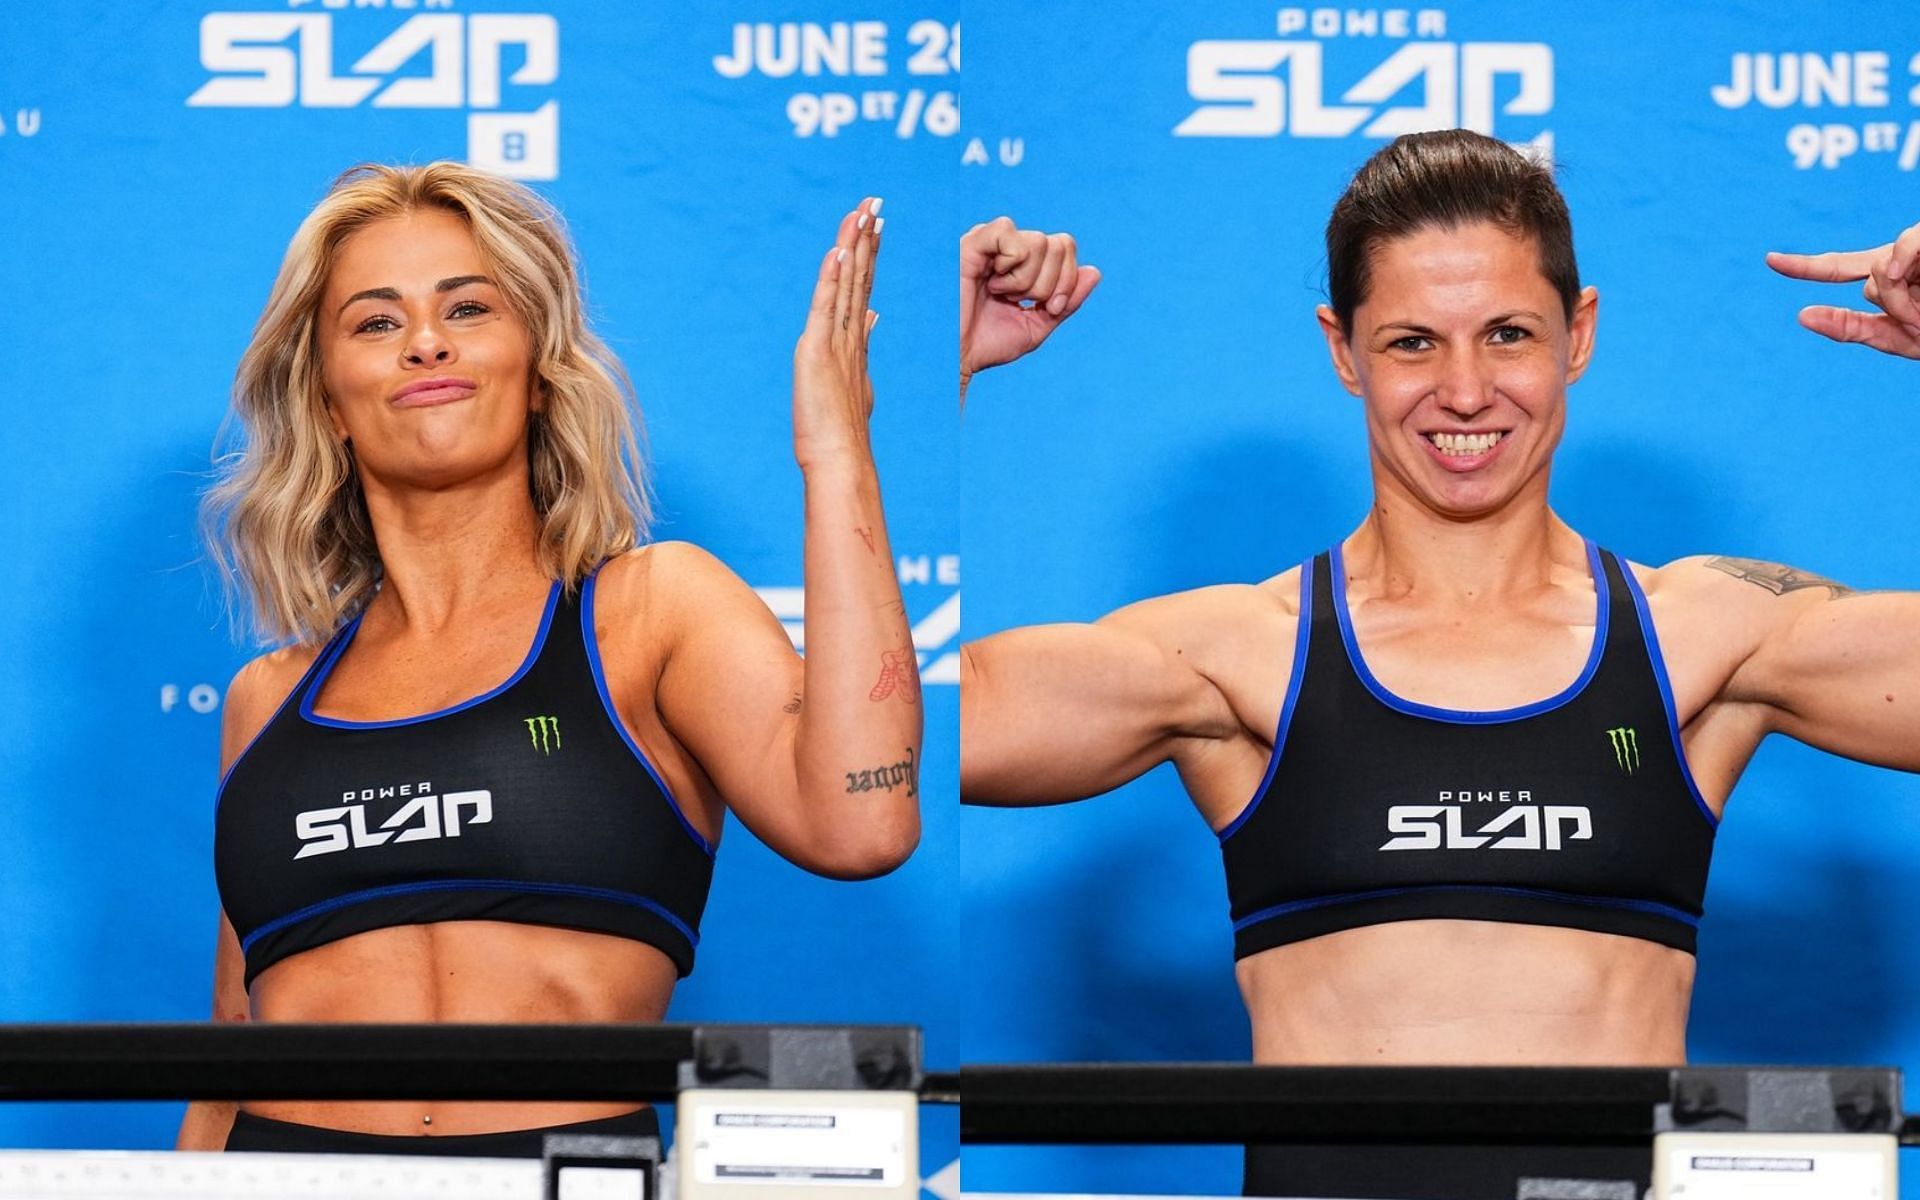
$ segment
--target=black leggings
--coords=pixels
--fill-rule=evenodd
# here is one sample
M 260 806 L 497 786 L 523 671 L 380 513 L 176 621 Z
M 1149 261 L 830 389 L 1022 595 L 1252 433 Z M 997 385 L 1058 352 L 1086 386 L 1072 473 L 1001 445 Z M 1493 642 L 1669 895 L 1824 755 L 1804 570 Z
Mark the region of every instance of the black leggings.
M 1642 1200 L 1651 1184 L 1652 1156 L 1650 1143 L 1631 1146 L 1433 1145 L 1249 1145 L 1246 1151 L 1243 1195 L 1267 1197 L 1314 1197 L 1329 1200 Z
M 642 1137 L 659 1137 L 659 1125 L 656 1110 L 648 1107 L 616 1116 L 549 1127 L 478 1134 L 452 1135 L 383 1135 L 337 1130 L 275 1120 L 239 1111 L 224 1148 L 229 1151 L 303 1153 L 344 1153 L 378 1155 L 428 1155 L 470 1157 L 541 1158 L 546 1134 L 566 1134 Z

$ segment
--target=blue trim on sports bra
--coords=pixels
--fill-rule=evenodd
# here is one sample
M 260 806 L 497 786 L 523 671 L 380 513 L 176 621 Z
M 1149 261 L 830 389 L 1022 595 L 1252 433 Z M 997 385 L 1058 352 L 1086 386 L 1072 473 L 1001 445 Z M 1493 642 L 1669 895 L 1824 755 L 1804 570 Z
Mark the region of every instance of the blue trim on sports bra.
M 216 788 L 215 813 L 218 813 L 226 786 L 234 771 L 259 740 L 303 690 L 346 632 L 343 626 L 321 649 L 303 672 L 300 678 L 276 707 L 272 715 L 252 735 L 241 751 L 225 769 Z
M 1312 605 L 1314 559 L 1309 558 L 1301 566 L 1299 612 L 1290 678 L 1272 744 L 1272 752 L 1261 781 L 1246 806 L 1217 836 L 1222 843 L 1234 835 L 1255 812 L 1271 783 L 1282 754 L 1291 720 L 1302 686 L 1309 642 Z
M 687 818 L 669 786 L 627 729 L 612 700 L 607 686 L 600 656 L 594 622 L 595 590 L 599 566 L 583 582 L 580 610 L 585 646 L 596 691 L 610 722 L 630 751 L 659 788 L 670 809 L 688 835 L 710 859 L 716 857 L 716 849 Z
M 1655 902 L 1622 898 L 1589 896 L 1545 890 L 1492 885 L 1424 885 L 1328 895 L 1273 905 L 1234 922 L 1235 931 L 1280 915 L 1345 903 L 1405 895 L 1445 892 L 1485 892 L 1635 911 L 1672 919 L 1697 928 L 1700 918 L 1682 910 Z
M 1688 763 L 1684 748 L 1669 676 L 1645 595 L 1629 564 L 1622 560 L 1621 565 L 1649 656 L 1666 716 L 1669 733 L 1682 778 L 1699 811 L 1711 828 L 1716 830 L 1720 822 L 1704 799 Z
M 301 716 L 310 723 L 328 727 L 347 729 L 381 729 L 407 726 L 436 719 L 466 710 L 492 699 L 509 689 L 524 677 L 539 657 L 561 594 L 561 584 L 556 580 L 552 585 L 533 643 L 518 669 L 505 681 L 484 693 L 443 709 L 419 715 L 380 721 L 353 721 L 317 715 L 313 710 L 314 703 L 338 660 L 346 650 L 364 617 L 364 610 L 344 630 L 342 639 L 327 658 L 323 668 L 304 693 L 299 710 Z
M 698 935 L 682 921 L 658 902 L 636 894 L 596 887 L 511 880 L 469 879 L 444 879 L 383 886 L 340 895 L 305 907 L 265 923 L 254 930 L 241 942 L 244 955 L 260 938 L 305 920 L 360 903 L 393 896 L 439 891 L 474 890 L 508 891 L 526 894 L 564 895 L 603 900 L 645 909 L 666 920 L 697 948 Z
M 1609 626 L 1609 587 L 1597 546 L 1589 540 L 1585 544 L 1596 597 L 1595 631 L 1588 659 L 1580 675 L 1558 695 L 1516 707 L 1489 711 L 1447 709 L 1405 699 L 1388 690 L 1370 671 L 1358 646 L 1347 605 L 1346 581 L 1341 545 L 1337 543 L 1331 549 L 1331 561 L 1334 608 L 1340 634 L 1350 662 L 1365 687 L 1386 706 L 1407 715 L 1458 724 L 1498 724 L 1527 718 L 1559 708 L 1577 697 L 1596 674 L 1604 653 Z

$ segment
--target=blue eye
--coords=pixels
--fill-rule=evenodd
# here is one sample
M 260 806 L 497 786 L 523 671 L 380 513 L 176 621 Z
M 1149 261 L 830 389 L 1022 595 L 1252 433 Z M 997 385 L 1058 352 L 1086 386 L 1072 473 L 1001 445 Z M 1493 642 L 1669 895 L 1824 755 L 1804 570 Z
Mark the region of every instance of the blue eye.
M 483 315 L 489 311 L 484 305 L 474 301 L 468 300 L 457 303 L 448 315 L 456 317 L 466 315 Z
M 1408 351 L 1417 351 L 1425 348 L 1424 344 L 1429 342 L 1428 338 L 1416 335 L 1409 335 L 1395 340 L 1389 344 L 1389 349 Z
M 1492 335 L 1496 344 L 1509 345 L 1531 336 L 1530 332 L 1520 327 L 1509 325 L 1496 328 Z M 1510 337 L 1502 335 L 1515 335 Z
M 383 315 L 371 317 L 364 321 L 355 329 L 355 333 L 374 332 L 383 332 L 390 328 L 397 328 L 397 324 L 388 317 Z

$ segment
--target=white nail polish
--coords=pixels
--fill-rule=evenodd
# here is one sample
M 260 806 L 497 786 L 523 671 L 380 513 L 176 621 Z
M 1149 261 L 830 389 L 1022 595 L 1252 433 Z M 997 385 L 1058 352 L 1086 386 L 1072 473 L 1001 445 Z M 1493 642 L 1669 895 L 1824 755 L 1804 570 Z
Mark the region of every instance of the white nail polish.
M 843 249 L 835 249 L 835 258 L 836 262 L 844 262 L 846 255 L 846 251 Z
M 864 212 L 859 215 L 856 224 L 856 229 L 863 231 L 866 229 L 870 219 L 868 215 Z
M 877 197 L 872 200 L 869 210 L 871 215 L 878 217 L 883 203 L 883 199 Z
M 877 236 L 882 232 L 884 224 L 884 218 L 876 218 L 874 222 L 874 231 Z

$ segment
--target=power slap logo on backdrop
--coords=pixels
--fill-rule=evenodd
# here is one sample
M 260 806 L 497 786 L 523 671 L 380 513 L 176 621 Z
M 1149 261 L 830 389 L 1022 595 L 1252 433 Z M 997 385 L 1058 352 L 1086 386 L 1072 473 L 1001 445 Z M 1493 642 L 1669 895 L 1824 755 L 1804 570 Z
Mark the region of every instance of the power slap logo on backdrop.
M 1784 52 L 1772 50 L 1733 53 L 1720 82 L 1708 89 L 1712 102 L 1724 110 L 1780 110 L 1792 120 L 1784 132 L 1785 148 L 1795 168 L 1834 170 L 1849 162 L 1880 160 L 1908 173 L 1920 168 L 1920 54 L 1877 49 L 1845 52 Z
M 1179 137 L 1304 138 L 1390 138 L 1413 132 L 1462 127 L 1524 145 L 1546 160 L 1553 155 L 1552 131 L 1542 126 L 1554 103 L 1554 59 L 1551 46 L 1537 42 L 1455 40 L 1448 12 L 1444 9 L 1283 7 L 1276 11 L 1270 37 L 1241 40 L 1201 40 L 1190 44 L 1187 60 L 1187 93 L 1197 106 L 1172 130 Z
M 195 108 L 261 108 L 466 110 L 467 162 L 512 178 L 543 181 L 557 178 L 559 166 L 559 105 L 553 98 L 527 109 L 520 91 L 545 89 L 559 80 L 559 26 L 553 15 L 535 13 L 459 13 L 451 0 L 288 0 L 273 10 L 208 12 L 199 28 L 199 63 L 209 76 L 185 101 Z M 517 89 L 510 105 L 505 95 L 507 87 Z

